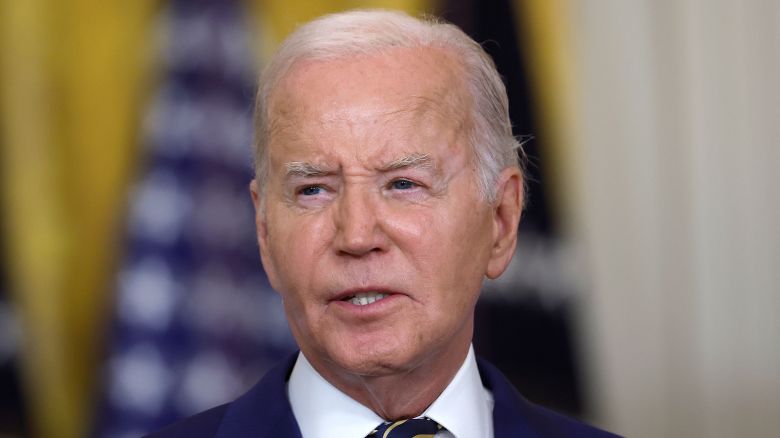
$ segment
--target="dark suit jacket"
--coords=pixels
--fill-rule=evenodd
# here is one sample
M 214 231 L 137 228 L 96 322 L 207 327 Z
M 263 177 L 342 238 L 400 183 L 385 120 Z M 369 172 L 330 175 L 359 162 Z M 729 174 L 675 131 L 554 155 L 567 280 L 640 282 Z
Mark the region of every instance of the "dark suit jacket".
M 186 437 L 191 438 L 211 437 L 222 438 L 302 438 L 291 408 L 286 390 L 286 383 L 298 355 L 294 355 L 270 371 L 249 391 L 234 401 L 211 409 L 181 421 L 148 436 L 154 438 Z M 484 386 L 492 392 L 495 402 L 493 413 L 494 434 L 496 438 L 551 438 L 564 437 L 603 438 L 615 436 L 531 403 L 524 399 L 497 369 L 484 360 L 478 359 L 478 367 Z

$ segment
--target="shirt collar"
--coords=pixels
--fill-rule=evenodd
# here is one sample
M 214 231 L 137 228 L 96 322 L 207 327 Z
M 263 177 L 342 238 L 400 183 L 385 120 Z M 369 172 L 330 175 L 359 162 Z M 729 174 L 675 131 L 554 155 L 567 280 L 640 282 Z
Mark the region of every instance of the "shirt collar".
M 422 415 L 431 418 L 443 426 L 457 438 L 480 437 L 493 437 L 492 413 L 494 401 L 491 393 L 483 387 L 479 373 L 473 347 L 470 346 L 467 357 L 453 379 L 441 394 Z
M 368 408 L 346 395 L 323 378 L 311 365 L 302 353 L 300 353 L 289 379 L 287 388 L 292 410 L 303 436 L 309 438 L 328 438 L 332 437 L 363 438 L 384 420 Z M 472 346 L 466 358 L 453 379 L 441 394 L 422 415 L 433 419 L 443 426 L 457 438 L 492 436 L 492 395 L 482 386 Z
M 300 353 L 289 379 L 287 388 L 292 410 L 300 429 L 302 436 L 309 438 L 330 438 L 334 437 L 355 438 L 363 438 L 384 420 L 367 407 L 354 400 L 342 392 L 322 377 L 312 366 L 302 353 Z

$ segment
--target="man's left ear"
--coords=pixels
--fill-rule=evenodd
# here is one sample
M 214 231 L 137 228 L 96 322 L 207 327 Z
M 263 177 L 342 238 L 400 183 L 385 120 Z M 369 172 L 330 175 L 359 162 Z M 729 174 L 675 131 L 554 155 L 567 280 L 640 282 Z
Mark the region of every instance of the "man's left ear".
M 488 278 L 495 279 L 503 273 L 514 255 L 516 246 L 518 227 L 523 205 L 523 186 L 521 173 L 518 167 L 503 169 L 500 175 L 492 211 L 493 215 L 493 244 L 486 272 Z

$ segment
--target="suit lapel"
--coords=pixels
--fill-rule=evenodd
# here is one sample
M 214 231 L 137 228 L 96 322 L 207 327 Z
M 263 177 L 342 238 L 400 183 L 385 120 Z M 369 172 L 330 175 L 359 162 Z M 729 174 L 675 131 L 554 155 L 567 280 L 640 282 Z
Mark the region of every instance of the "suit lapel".
M 488 362 L 478 358 L 478 366 L 483 385 L 492 392 L 494 400 L 493 416 L 494 436 L 499 437 L 505 436 L 522 437 L 538 437 L 537 433 L 532 430 L 530 425 L 526 420 L 533 409 L 529 402 L 522 398 L 511 383 L 505 378 L 501 372 Z
M 301 433 L 292 411 L 286 391 L 286 382 L 297 357 L 297 352 L 269 371 L 253 388 L 229 405 L 216 436 L 218 438 L 244 437 L 249 438 L 276 438 L 280 437 L 301 438 Z

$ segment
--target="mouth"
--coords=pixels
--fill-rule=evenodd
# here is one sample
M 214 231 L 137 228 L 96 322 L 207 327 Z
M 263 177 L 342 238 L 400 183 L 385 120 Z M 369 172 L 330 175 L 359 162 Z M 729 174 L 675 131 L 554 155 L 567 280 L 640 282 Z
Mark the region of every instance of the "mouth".
M 361 306 L 365 306 L 374 303 L 383 299 L 389 296 L 389 294 L 380 292 L 372 291 L 362 292 L 344 296 L 339 301 L 348 302 L 354 305 Z

